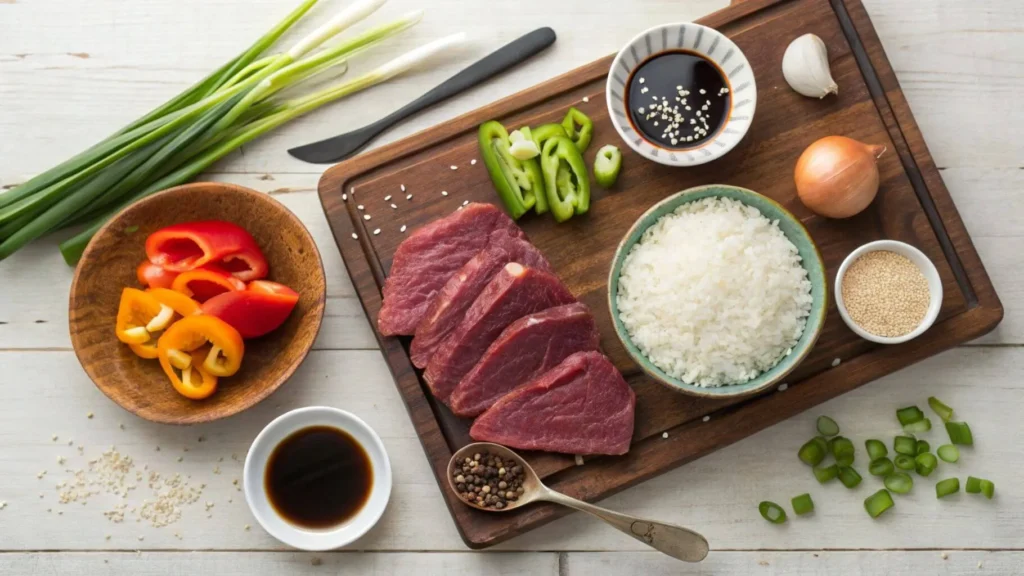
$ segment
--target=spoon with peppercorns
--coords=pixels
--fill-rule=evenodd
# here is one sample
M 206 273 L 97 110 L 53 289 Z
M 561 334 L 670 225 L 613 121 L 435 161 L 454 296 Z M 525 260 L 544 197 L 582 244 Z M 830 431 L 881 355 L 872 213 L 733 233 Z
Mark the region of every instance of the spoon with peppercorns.
M 696 532 L 671 524 L 638 518 L 609 510 L 572 498 L 549 488 L 543 484 L 534 470 L 516 452 L 497 444 L 481 442 L 467 445 L 455 453 L 449 463 L 447 476 L 451 488 L 463 503 L 486 512 L 503 512 L 516 509 L 536 501 L 546 501 L 564 505 L 591 514 L 624 533 L 672 557 L 689 562 L 699 562 L 707 556 L 709 549 L 707 540 Z

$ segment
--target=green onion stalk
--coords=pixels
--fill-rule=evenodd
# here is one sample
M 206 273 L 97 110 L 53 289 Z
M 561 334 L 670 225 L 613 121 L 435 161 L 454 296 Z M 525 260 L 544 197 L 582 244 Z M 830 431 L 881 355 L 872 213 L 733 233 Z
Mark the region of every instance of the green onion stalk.
M 374 70 L 357 78 L 303 97 L 291 99 L 272 109 L 273 113 L 232 130 L 221 141 L 190 160 L 184 165 L 147 186 L 93 222 L 91 226 L 60 245 L 61 251 L 66 261 L 70 264 L 77 262 L 89 241 L 108 219 L 126 206 L 156 192 L 188 181 L 214 163 L 242 145 L 299 116 L 326 104 L 366 89 L 407 71 L 435 54 L 463 41 L 464 34 L 456 34 L 435 41 L 415 49 L 386 63 Z

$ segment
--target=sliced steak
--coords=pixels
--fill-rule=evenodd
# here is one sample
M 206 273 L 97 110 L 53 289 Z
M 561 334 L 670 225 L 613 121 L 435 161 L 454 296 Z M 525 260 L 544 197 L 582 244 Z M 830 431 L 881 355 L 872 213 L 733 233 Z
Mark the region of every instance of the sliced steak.
M 473 367 L 491 344 L 509 324 L 522 317 L 548 308 L 574 302 L 573 296 L 557 277 L 541 270 L 525 267 L 517 263 L 510 263 L 494 276 L 468 310 L 459 325 L 437 349 L 431 358 L 424 373 L 424 378 L 435 397 L 447 403 L 452 390 Z
M 598 454 L 621 455 L 629 450 L 634 424 L 635 394 L 612 363 L 602 353 L 590 351 L 573 354 L 556 367 L 530 383 L 506 395 L 479 417 L 472 426 L 470 434 L 474 440 L 493 442 L 520 450 L 538 450 L 574 454 Z
M 567 357 L 577 352 L 598 350 L 599 334 L 592 315 L 586 305 L 578 302 L 552 308 L 523 317 L 509 325 L 486 351 L 481 359 L 461 381 L 452 393 L 449 404 L 455 414 L 466 417 L 477 416 L 514 389 L 526 384 L 557 366 Z
M 389 273 L 383 288 L 383 304 L 377 320 L 379 330 L 384 336 L 399 335 L 412 335 L 437 292 L 443 287 L 450 277 L 487 244 L 490 234 L 496 230 L 506 230 L 511 236 L 526 237 L 508 216 L 494 205 L 474 203 L 414 231 L 396 250 Z
M 533 245 L 519 237 L 511 235 L 505 230 L 498 230 L 491 234 L 487 247 L 478 253 L 450 278 L 433 300 L 416 330 L 410 353 L 414 365 L 424 369 L 435 350 L 459 324 L 466 312 L 492 278 L 509 262 L 517 262 L 528 267 L 550 272 L 550 266 L 544 257 Z

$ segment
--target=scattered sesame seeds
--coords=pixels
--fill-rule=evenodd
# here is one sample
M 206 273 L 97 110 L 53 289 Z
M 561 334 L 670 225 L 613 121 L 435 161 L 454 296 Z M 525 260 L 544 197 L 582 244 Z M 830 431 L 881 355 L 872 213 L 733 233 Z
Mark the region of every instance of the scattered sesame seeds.
M 354 187 L 350 187 L 349 193 L 354 196 L 355 194 L 355 189 Z
M 353 239 L 358 239 L 358 235 L 356 233 L 352 233 L 351 235 Z
M 343 201 L 347 201 L 348 197 L 349 196 L 345 193 L 342 194 L 342 199 Z
M 357 205 L 357 209 L 361 211 L 363 211 L 365 209 L 363 205 Z
M 832 367 L 836 367 L 840 365 L 841 361 L 841 359 L 837 357 L 837 358 L 834 359 L 831 364 Z
M 0 510 L 2 510 L 7 507 L 7 502 L 5 501 L 0 501 Z
M 391 195 L 388 195 L 384 197 L 384 201 L 386 202 L 390 201 L 392 197 Z
M 367 214 L 366 214 L 363 216 L 364 220 L 368 221 L 371 220 L 371 215 Z
M 475 158 L 470 161 L 471 166 L 472 165 L 476 165 L 477 161 Z
M 639 81 L 640 84 L 644 84 L 645 83 L 645 79 L 644 77 L 640 77 L 638 81 Z
M 706 90 L 702 88 L 700 90 L 699 88 L 699 93 L 702 94 L 706 94 Z
M 55 434 L 51 436 L 51 440 L 54 442 L 56 442 L 58 440 L 58 436 Z
M 37 474 L 37 479 L 41 479 L 45 476 L 47 472 L 46 470 L 43 470 L 38 473 Z
M 450 168 L 453 171 L 458 169 L 459 168 L 455 165 L 451 165 Z
M 783 383 L 778 387 L 778 391 L 782 392 L 788 389 L 788 385 L 787 383 Z
M 668 432 L 663 432 L 662 437 L 663 439 L 667 439 L 669 436 Z
M 582 102 L 587 103 L 589 102 L 589 97 L 585 96 L 582 98 Z
M 711 418 L 710 417 L 709 415 L 705 415 L 702 419 L 703 422 L 709 422 Z
M 464 201 L 462 205 L 465 206 L 469 204 L 469 201 L 467 200 L 465 201 Z
M 648 92 L 648 88 L 644 87 L 642 88 L 641 89 L 641 94 L 645 94 Z M 655 96 L 655 100 L 657 99 Z
M 94 413 L 92 412 L 88 412 L 86 416 L 89 419 L 93 419 L 94 417 Z
M 247 523 L 244 527 L 244 530 L 249 531 L 251 528 L 252 527 L 248 524 Z
M 413 196 L 412 194 L 408 194 L 406 197 L 406 200 L 410 200 L 414 197 Z
M 575 454 L 575 465 L 580 466 L 584 465 L 584 459 L 582 455 L 577 454 L 576 456 Z
M 401 184 L 400 186 L 400 190 L 403 192 L 407 191 L 406 190 L 406 188 L 404 184 Z
M 373 231 L 373 235 L 379 235 L 381 231 L 380 228 L 378 228 Z
M 443 190 L 442 192 L 441 190 L 441 195 L 444 196 L 448 196 L 448 192 Z
M 398 208 L 396 204 L 392 203 L 391 202 L 390 206 L 392 209 L 396 209 Z
M 404 233 L 407 229 L 407 227 L 406 225 L 402 225 L 400 228 L 400 232 Z

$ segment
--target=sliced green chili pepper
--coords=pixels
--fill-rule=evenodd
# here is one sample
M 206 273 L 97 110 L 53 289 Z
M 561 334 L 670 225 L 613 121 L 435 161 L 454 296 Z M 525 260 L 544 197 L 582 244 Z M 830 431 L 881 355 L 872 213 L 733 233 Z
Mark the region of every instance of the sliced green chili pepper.
M 785 511 L 778 505 L 769 501 L 764 501 L 759 504 L 759 512 L 764 519 L 775 524 L 781 524 L 785 522 L 787 517 Z
M 927 441 L 923 440 L 917 440 L 916 445 L 916 454 L 919 455 L 930 451 L 930 445 Z
M 556 136 L 567 137 L 565 130 L 560 124 L 550 123 L 531 129 L 523 129 L 530 132 L 525 132 L 537 144 L 538 150 L 543 150 L 544 143 L 549 139 Z M 536 199 L 535 210 L 537 214 L 545 214 L 549 209 L 547 194 L 543 189 L 544 185 L 544 180 L 541 173 L 542 188 L 536 195 Z M 539 174 L 541 172 L 540 163 L 540 157 L 534 160 Z
M 590 118 L 575 107 L 570 107 L 562 121 L 562 125 L 569 139 L 574 143 L 577 150 L 581 153 L 585 151 L 591 142 L 593 131 L 593 124 Z
M 570 139 L 556 136 L 545 141 L 541 157 L 541 164 L 549 208 L 557 222 L 564 222 L 576 214 L 583 214 L 589 209 L 590 195 L 589 175 L 582 155 Z
M 960 486 L 959 479 L 954 477 L 940 481 L 936 485 L 936 492 L 937 498 L 941 498 L 959 492 Z
M 911 456 L 916 456 L 916 438 L 909 436 L 896 436 L 894 439 L 894 449 L 896 453 Z
M 947 444 L 939 447 L 937 450 L 938 457 L 944 461 L 950 463 L 954 463 L 958 461 L 959 457 L 959 450 L 955 445 Z
M 973 436 L 967 423 L 959 422 L 946 422 L 945 426 L 952 444 L 959 445 L 973 445 Z
M 982 479 L 972 476 L 968 476 L 965 486 L 965 493 L 981 493 L 981 483 Z
M 822 415 L 824 416 L 819 416 L 816 422 L 816 427 L 819 433 L 829 437 L 838 435 L 840 431 L 839 425 L 832 418 Z
M 894 465 L 898 468 L 905 470 L 915 470 L 916 464 L 913 457 L 903 454 L 898 454 L 894 459 Z
M 865 509 L 872 518 L 876 518 L 886 511 L 894 506 L 893 499 L 887 490 L 882 489 L 865 499 L 864 504 Z
M 797 515 L 801 515 L 806 514 L 814 510 L 814 505 L 810 495 L 806 493 L 791 499 L 792 508 Z
M 945 404 L 934 396 L 928 398 L 928 403 L 932 410 L 945 422 L 947 422 L 951 420 L 953 413 L 953 409 Z
M 899 409 L 896 412 L 897 417 L 901 425 L 905 426 L 921 420 L 925 417 L 923 413 L 916 405 Z
M 510 152 L 511 144 L 507 130 L 498 121 L 489 121 L 480 126 L 478 136 L 481 155 L 487 168 L 488 172 L 502 202 L 513 219 L 518 219 L 535 205 L 538 193 L 543 193 L 543 179 L 539 168 L 530 168 L 531 161 L 521 161 L 512 156 Z M 532 160 L 533 167 L 537 167 L 536 160 Z
M 896 472 L 885 477 L 883 482 L 887 489 L 898 494 L 906 494 L 910 492 L 913 486 L 913 482 L 912 477 L 907 474 L 900 472 Z
M 926 452 L 918 455 L 915 459 L 915 468 L 918 474 L 923 477 L 927 477 L 934 471 L 938 464 L 937 458 L 931 453 Z
M 871 461 L 869 465 L 869 474 L 876 476 L 886 476 L 894 472 L 894 467 L 893 462 L 888 458 L 883 456 Z
M 593 166 L 593 171 L 596 183 L 604 188 L 609 188 L 613 186 L 617 180 L 622 164 L 622 155 L 620 150 L 616 146 L 610 145 L 606 145 L 599 149 L 595 158 Z
M 865 446 L 870 460 L 875 460 L 887 456 L 888 452 L 887 448 L 884 443 L 876 439 L 870 439 L 865 442 Z
M 813 470 L 815 476 L 819 483 L 823 484 L 836 478 L 839 474 L 839 468 L 837 464 L 833 464 L 826 467 L 814 467 Z
M 840 466 L 839 478 L 843 485 L 850 489 L 854 488 L 861 483 L 862 478 L 854 468 L 847 466 Z

